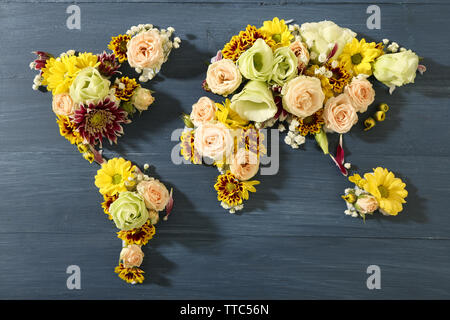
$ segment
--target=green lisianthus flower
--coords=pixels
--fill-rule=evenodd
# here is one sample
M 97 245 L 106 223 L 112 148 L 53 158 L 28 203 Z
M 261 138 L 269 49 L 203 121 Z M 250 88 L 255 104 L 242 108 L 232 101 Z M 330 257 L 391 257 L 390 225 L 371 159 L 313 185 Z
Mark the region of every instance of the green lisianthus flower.
M 271 75 L 273 63 L 273 54 L 272 49 L 268 46 L 264 40 L 259 38 L 255 42 L 251 48 L 246 51 L 241 55 L 237 61 L 238 66 L 241 73 L 244 77 L 250 80 L 267 81 Z
M 147 209 L 145 205 L 144 199 L 138 194 L 134 192 L 127 191 L 120 193 L 118 198 L 110 205 L 109 211 L 117 227 L 122 230 L 128 230 L 141 227 L 149 218 L 149 214 Z
M 271 75 L 269 81 L 270 84 L 275 84 L 281 86 L 286 82 L 298 75 L 298 60 L 296 56 L 292 50 L 288 47 L 281 47 L 276 50 L 274 54 L 274 62 Z
M 406 51 L 383 55 L 377 58 L 373 66 L 373 74 L 377 80 L 392 88 L 396 86 L 401 86 L 408 83 L 413 83 L 415 79 L 419 59 L 417 55 L 410 50 Z
M 271 118 L 276 114 L 277 108 L 272 93 L 265 82 L 259 81 L 249 81 L 240 93 L 234 95 L 231 100 L 231 104 L 230 108 L 236 112 L 242 118 L 251 121 L 262 122 Z
M 69 93 L 72 99 L 75 103 L 85 103 L 89 101 L 98 101 L 102 99 L 109 93 L 110 85 L 110 81 L 104 78 L 96 68 L 92 67 L 86 67 L 79 72 L 70 87 Z

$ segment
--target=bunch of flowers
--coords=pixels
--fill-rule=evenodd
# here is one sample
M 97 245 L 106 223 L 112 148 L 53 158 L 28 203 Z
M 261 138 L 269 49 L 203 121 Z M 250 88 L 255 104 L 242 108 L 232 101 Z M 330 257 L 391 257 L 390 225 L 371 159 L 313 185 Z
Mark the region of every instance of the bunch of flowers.
M 34 77 L 33 89 L 51 91 L 53 96 L 52 109 L 56 116 L 60 132 L 71 144 L 76 145 L 82 156 L 91 163 L 101 159 L 102 140 L 106 139 L 111 143 L 117 143 L 117 138 L 123 135 L 123 125 L 130 123 L 132 117 L 137 111 L 143 112 L 155 101 L 150 90 L 142 87 L 135 79 L 123 75 L 121 65 L 125 62 L 142 74 L 138 79 L 143 82 L 153 78 L 159 71 L 163 63 L 167 60 L 172 48 L 178 48 L 181 41 L 178 37 L 171 40 L 174 28 L 159 30 L 148 24 L 131 27 L 126 34 L 113 37 L 108 47 L 114 52 L 95 54 L 88 52 L 78 52 L 70 50 L 56 57 L 46 52 L 36 51 L 37 58 L 30 64 L 30 68 L 40 72 Z
M 325 154 L 329 154 L 342 173 L 347 177 L 350 164 L 344 162 L 342 135 L 350 131 L 375 99 L 375 91 L 372 85 L 373 80 L 377 80 L 389 87 L 390 94 L 396 87 L 415 82 L 416 70 L 422 73 L 427 69 L 419 63 L 419 58 L 415 53 L 385 39 L 379 43 L 358 39 L 356 33 L 347 28 L 343 28 L 330 21 L 323 21 L 315 23 L 290 24 L 275 17 L 272 21 L 265 21 L 262 27 L 249 26 L 234 37 L 211 60 L 203 86 L 205 90 L 227 98 L 223 104 L 213 102 L 209 97 L 202 97 L 194 104 L 190 115 L 184 115 L 185 130 L 181 137 L 181 152 L 185 158 L 196 164 L 202 163 L 202 158 L 212 159 L 212 163 L 222 172 L 215 185 L 221 205 L 232 212 L 242 209 L 242 201 L 248 199 L 248 191 L 255 192 L 254 186 L 259 181 L 248 181 L 258 172 L 260 156 L 265 150 L 258 147 L 263 140 L 261 129 L 274 127 L 282 131 L 288 130 L 285 142 L 296 150 L 310 137 L 317 142 Z M 375 121 L 384 121 L 388 108 L 386 104 L 381 104 L 375 114 L 364 122 L 367 130 L 374 126 Z M 339 133 L 340 141 L 336 156 L 330 155 L 327 134 Z M 242 141 L 243 132 L 253 132 Z M 250 148 L 249 136 L 257 148 Z
M 144 254 L 141 247 L 147 244 L 155 233 L 155 226 L 160 219 L 159 212 L 166 210 L 165 221 L 173 208 L 172 189 L 170 193 L 160 181 L 145 174 L 149 167 L 148 163 L 144 165 L 144 172 L 130 162 L 122 158 L 113 158 L 107 161 L 102 159 L 101 167 L 95 177 L 95 183 L 104 199 L 102 206 L 105 213 L 120 231 L 118 233 L 118 238 L 122 240 L 122 249 L 119 259 L 119 263 L 115 270 L 119 277 L 128 283 L 142 283 L 144 279 L 144 272 L 140 267 L 143 261 Z
M 355 188 L 347 188 L 342 198 L 346 201 L 347 207 L 345 214 L 354 217 L 360 217 L 365 218 L 366 214 L 373 214 L 376 210 L 380 211 L 383 215 L 395 216 L 404 209 L 402 203 L 406 203 L 405 199 L 409 193 L 405 188 L 406 184 L 401 179 L 396 177 L 393 173 L 381 167 L 376 167 L 373 172 L 365 173 L 363 179 L 359 174 L 355 174 L 349 177 L 349 181 L 355 184 Z

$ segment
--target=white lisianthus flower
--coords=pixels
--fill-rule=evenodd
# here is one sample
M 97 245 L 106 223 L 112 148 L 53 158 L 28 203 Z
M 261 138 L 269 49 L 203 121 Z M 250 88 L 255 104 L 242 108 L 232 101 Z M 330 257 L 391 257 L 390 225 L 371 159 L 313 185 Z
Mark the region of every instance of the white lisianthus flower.
M 410 50 L 397 53 L 383 55 L 377 58 L 373 66 L 374 74 L 375 78 L 389 87 L 401 86 L 409 83 L 413 83 L 415 79 L 419 60 L 418 56 Z
M 341 53 L 346 43 L 350 42 L 357 34 L 349 29 L 340 27 L 333 22 L 324 20 L 326 21 L 310 23 L 305 23 L 301 25 L 300 32 L 303 40 L 308 44 L 313 44 L 309 46 L 311 51 L 316 54 L 312 56 L 318 57 L 322 54 L 330 52 L 336 43 L 338 44 L 337 51 L 334 56 L 338 57 Z

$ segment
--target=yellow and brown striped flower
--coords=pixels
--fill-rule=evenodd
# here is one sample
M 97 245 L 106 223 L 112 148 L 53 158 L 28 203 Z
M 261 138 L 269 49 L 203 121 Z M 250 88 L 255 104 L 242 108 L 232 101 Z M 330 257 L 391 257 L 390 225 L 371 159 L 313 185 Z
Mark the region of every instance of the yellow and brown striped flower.
M 104 211 L 104 213 L 108 215 L 109 220 L 112 220 L 112 216 L 110 215 L 109 208 L 112 203 L 118 198 L 118 194 L 111 196 L 105 194 L 104 196 L 103 194 L 104 200 L 101 205 Z
M 140 86 L 136 81 L 134 78 L 124 77 L 122 77 L 117 80 L 121 82 L 120 83 L 116 82 L 112 87 L 115 88 L 115 96 L 119 99 L 123 101 L 129 101 L 133 94 L 135 89 L 136 89 Z
M 126 269 L 122 263 L 120 263 L 115 269 L 115 273 L 117 273 L 120 278 L 128 283 L 142 283 L 144 280 L 144 275 L 143 277 L 144 272 L 143 270 L 137 267 L 127 268 Z
M 243 147 L 247 150 L 251 151 L 259 156 L 266 154 L 266 149 L 263 143 L 265 137 L 263 133 L 258 129 L 256 129 L 252 124 L 247 127 L 242 129 L 241 134 L 239 139 L 239 143 L 238 147 Z
M 148 220 L 144 225 L 138 228 L 133 229 L 125 231 L 125 230 L 120 231 L 117 233 L 119 238 L 124 241 L 127 245 L 134 244 L 142 246 L 147 244 L 150 239 L 151 239 L 155 233 L 155 227 Z
M 189 130 L 182 133 L 180 137 L 181 142 L 180 144 L 181 150 L 181 154 L 184 158 L 185 159 L 190 161 L 194 164 L 201 164 L 201 157 L 199 153 L 194 149 L 194 132 L 193 130 Z
M 115 37 L 112 37 L 110 42 L 108 46 L 109 49 L 113 51 L 120 63 L 122 63 L 127 60 L 127 44 L 131 37 L 130 35 L 119 35 Z
M 241 204 L 243 199 L 242 194 L 244 190 L 243 183 L 236 178 L 230 171 L 225 172 L 227 173 L 218 176 L 217 181 L 214 187 L 217 192 L 218 196 L 218 200 L 224 202 L 230 206 L 235 206 Z
M 296 127 L 302 136 L 305 136 L 309 134 L 314 134 L 319 133 L 324 123 L 324 121 L 322 117 L 323 111 L 323 109 L 321 109 L 315 113 L 314 114 L 303 119 L 297 118 L 298 123 L 300 124 Z
M 230 41 L 226 44 L 222 50 L 222 54 L 224 59 L 229 59 L 233 61 L 237 60 L 241 54 L 251 47 L 257 39 L 261 38 L 271 47 L 276 45 L 275 41 L 269 37 L 264 35 L 261 31 L 254 26 L 248 25 L 245 30 L 241 31 L 238 35 L 233 36 Z
M 72 122 L 70 118 L 66 116 L 57 116 L 57 120 L 56 121 L 59 127 L 60 132 L 61 136 L 65 137 L 71 144 L 79 145 L 78 144 L 83 142 L 83 139 L 78 131 L 76 131 L 76 126 L 74 122 Z

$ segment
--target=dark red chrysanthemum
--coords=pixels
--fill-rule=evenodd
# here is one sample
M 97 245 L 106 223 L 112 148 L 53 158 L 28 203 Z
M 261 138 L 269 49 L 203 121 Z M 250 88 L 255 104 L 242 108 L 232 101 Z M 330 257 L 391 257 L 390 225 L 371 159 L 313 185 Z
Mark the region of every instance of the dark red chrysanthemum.
M 107 138 L 111 144 L 113 143 L 117 143 L 117 137 L 120 137 L 123 133 L 122 124 L 126 124 L 132 122 L 127 117 L 127 112 L 120 109 L 118 104 L 107 97 L 106 99 L 97 103 L 91 103 L 88 105 L 81 105 L 79 109 L 75 111 L 74 120 L 77 129 L 80 134 L 86 141 L 92 145 L 96 145 L 98 142 L 102 147 L 102 139 Z
M 116 59 L 115 55 L 113 54 L 109 54 L 104 51 L 102 54 L 98 54 L 97 56 L 100 63 L 101 64 L 97 67 L 102 75 L 109 77 L 119 73 L 118 69 L 119 69 L 121 65 L 120 64 Z

